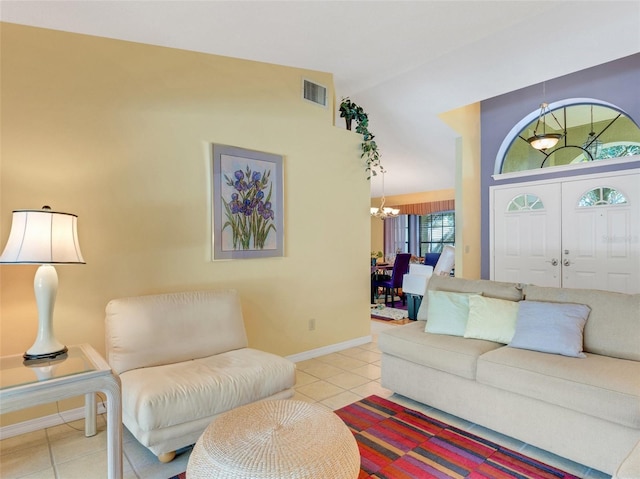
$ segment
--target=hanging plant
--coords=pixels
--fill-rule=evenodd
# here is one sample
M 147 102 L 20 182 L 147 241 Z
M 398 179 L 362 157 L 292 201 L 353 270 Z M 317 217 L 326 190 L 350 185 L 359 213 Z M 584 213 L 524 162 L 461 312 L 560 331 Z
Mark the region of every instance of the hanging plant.
M 361 145 L 362 151 L 361 158 L 363 158 L 367 165 L 365 169 L 369 174 L 368 179 L 372 176 L 376 176 L 378 171 L 382 173 L 384 169 L 381 164 L 380 155 L 377 144 L 374 139 L 375 137 L 368 129 L 368 114 L 359 106 L 346 97 L 342 99 L 339 109 L 341 117 L 345 118 L 346 126 L 346 130 L 351 130 L 352 122 L 355 121 L 357 125 L 355 131 L 363 136 L 363 140 Z

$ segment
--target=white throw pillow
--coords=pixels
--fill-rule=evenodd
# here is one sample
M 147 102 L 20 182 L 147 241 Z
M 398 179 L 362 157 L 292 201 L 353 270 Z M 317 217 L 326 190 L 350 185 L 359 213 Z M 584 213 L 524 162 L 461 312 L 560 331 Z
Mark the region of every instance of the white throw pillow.
M 477 296 L 477 293 L 465 293 L 431 290 L 427 291 L 428 297 L 427 320 L 425 328 L 425 332 L 436 334 L 443 334 L 457 336 L 463 336 L 466 328 L 469 312 L 469 298 L 472 296 Z
M 463 337 L 487 340 L 505 344 L 509 343 L 513 337 L 515 332 L 518 316 L 519 302 L 481 296 L 473 296 L 469 298 L 469 316 L 466 329 Z
M 581 358 L 587 357 L 583 354 L 583 332 L 590 310 L 588 306 L 582 304 L 529 301 L 521 301 L 515 334 L 509 345 L 511 347 Z

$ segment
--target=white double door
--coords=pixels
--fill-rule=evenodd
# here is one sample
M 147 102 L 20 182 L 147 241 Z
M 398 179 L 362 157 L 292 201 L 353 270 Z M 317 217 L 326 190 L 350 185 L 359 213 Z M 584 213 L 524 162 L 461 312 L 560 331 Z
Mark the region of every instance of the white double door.
M 640 170 L 631 170 L 604 175 L 568 178 L 492 187 L 491 278 L 498 281 L 528 283 L 544 286 L 597 289 L 631 293 L 640 293 Z

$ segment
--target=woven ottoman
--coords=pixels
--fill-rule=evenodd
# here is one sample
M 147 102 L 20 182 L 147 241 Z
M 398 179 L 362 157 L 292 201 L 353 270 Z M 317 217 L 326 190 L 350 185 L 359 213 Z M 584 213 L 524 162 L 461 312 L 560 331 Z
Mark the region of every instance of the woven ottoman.
M 322 406 L 295 400 L 270 400 L 250 404 L 234 409 L 215 418 L 198 440 L 190 456 L 187 469 L 187 479 L 211 479 L 215 478 L 236 479 L 316 479 L 321 478 L 344 479 L 357 479 L 360 468 L 360 455 L 354 436 L 339 417 Z

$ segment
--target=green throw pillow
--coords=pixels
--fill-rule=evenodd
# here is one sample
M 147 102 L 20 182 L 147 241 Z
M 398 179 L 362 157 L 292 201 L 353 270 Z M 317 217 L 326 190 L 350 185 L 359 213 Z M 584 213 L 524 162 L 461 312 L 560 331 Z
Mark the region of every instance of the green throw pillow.
M 428 297 L 427 320 L 425 332 L 436 334 L 441 334 L 457 336 L 463 336 L 465 331 L 469 314 L 469 298 L 473 296 L 478 296 L 478 293 L 463 293 L 432 290 L 427 290 Z
M 465 332 L 463 337 L 481 339 L 506 344 L 510 342 L 514 335 L 518 316 L 519 302 L 481 296 L 473 296 L 469 298 L 469 316 Z

